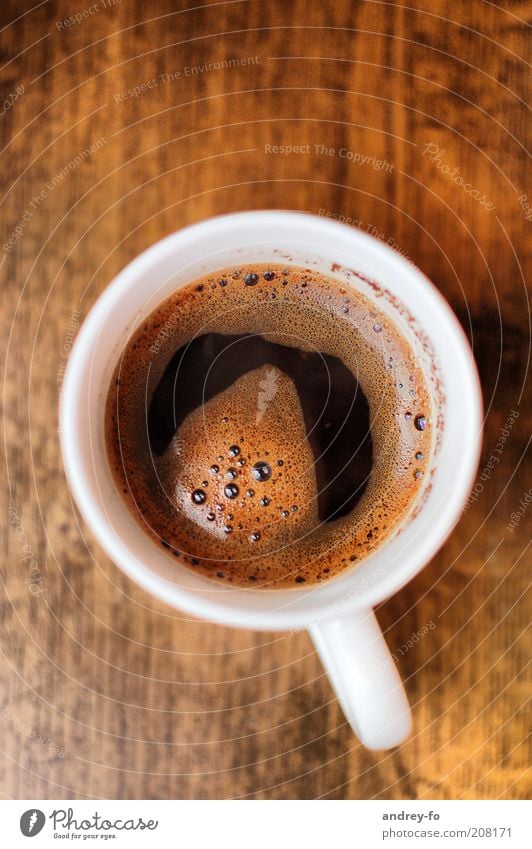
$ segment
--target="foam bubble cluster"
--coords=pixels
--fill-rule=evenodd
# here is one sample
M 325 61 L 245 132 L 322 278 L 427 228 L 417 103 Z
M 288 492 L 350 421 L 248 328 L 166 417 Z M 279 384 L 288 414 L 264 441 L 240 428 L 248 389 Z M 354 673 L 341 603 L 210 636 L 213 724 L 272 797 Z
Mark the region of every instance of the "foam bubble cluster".
M 156 464 L 160 483 L 173 502 L 177 511 L 209 536 L 209 554 L 219 550 L 220 555 L 245 559 L 250 555 L 249 545 L 253 543 L 252 556 L 282 548 L 316 527 L 316 487 L 313 458 L 307 439 L 299 398 L 291 380 L 280 371 L 275 370 L 276 394 L 257 423 L 257 404 L 262 382 L 271 371 L 270 367 L 264 367 L 243 376 L 229 388 L 189 415 L 179 429 L 179 446 L 186 445 L 186 452 L 172 444 Z M 288 527 L 279 520 L 281 512 L 296 502 L 298 507 L 297 515 Z M 196 488 L 213 466 L 213 457 L 222 457 L 215 473 L 211 473 L 204 491 Z M 289 457 L 289 467 L 277 466 L 277 460 Z M 237 456 L 242 460 L 241 467 L 231 466 Z M 201 500 L 194 496 L 199 490 L 205 494 Z M 266 454 L 271 461 L 260 459 Z M 171 527 L 164 530 L 167 536 Z

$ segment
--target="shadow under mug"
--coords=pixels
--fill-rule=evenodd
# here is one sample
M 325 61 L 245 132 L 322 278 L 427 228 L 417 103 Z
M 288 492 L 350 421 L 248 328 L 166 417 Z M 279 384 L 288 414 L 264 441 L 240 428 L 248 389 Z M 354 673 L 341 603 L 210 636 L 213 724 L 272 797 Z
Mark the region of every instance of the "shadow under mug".
M 61 395 L 60 434 L 67 478 L 82 515 L 108 556 L 131 578 L 149 592 L 178 609 L 223 625 L 264 630 L 308 630 L 347 718 L 363 744 L 372 750 L 397 746 L 407 738 L 413 725 L 405 692 L 373 612 L 373 607 L 395 593 L 428 563 L 457 522 L 472 485 L 481 447 L 482 405 L 478 376 L 471 351 L 456 317 L 438 291 L 412 263 L 379 240 L 351 227 L 309 214 L 284 211 L 265 211 L 228 214 L 185 228 L 159 242 L 130 263 L 105 290 L 83 323 L 69 358 Z M 408 340 L 425 375 L 431 398 L 430 422 L 432 446 L 422 488 L 413 507 L 388 538 L 362 562 L 324 584 L 284 590 L 243 589 L 220 585 L 194 572 L 150 539 L 128 510 L 113 482 L 104 444 L 104 402 L 111 375 L 129 335 L 156 306 L 178 288 L 200 276 L 228 267 L 252 262 L 303 266 L 331 276 L 347 287 L 354 287 L 376 303 L 396 324 Z

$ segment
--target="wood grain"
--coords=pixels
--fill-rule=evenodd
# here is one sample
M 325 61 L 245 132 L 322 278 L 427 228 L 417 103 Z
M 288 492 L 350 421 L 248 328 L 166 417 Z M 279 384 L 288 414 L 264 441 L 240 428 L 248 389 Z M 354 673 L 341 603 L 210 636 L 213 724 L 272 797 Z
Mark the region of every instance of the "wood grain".
M 5 102 L 0 122 L 2 205 L 1 243 L 4 451 L 2 594 L 0 608 L 0 790 L 5 798 L 520 798 L 527 795 L 526 703 L 526 546 L 530 533 L 524 453 L 528 432 L 524 387 L 530 338 L 525 276 L 526 181 L 526 3 L 360 2 L 289 3 L 236 0 L 203 5 L 166 0 L 109 2 L 67 26 L 63 21 L 83 10 L 83 2 L 5 2 L 0 13 L 0 58 Z M 473 344 L 483 382 L 487 418 L 478 494 L 450 539 L 424 572 L 377 611 L 412 700 L 416 734 L 399 750 L 376 755 L 363 750 L 347 727 L 307 636 L 238 632 L 193 620 L 158 603 L 134 585 L 104 556 L 77 513 L 65 484 L 57 438 L 57 404 L 62 371 L 75 328 L 114 274 L 144 248 L 183 225 L 229 210 L 288 207 L 347 217 L 407 254 L 430 276 L 455 308 Z M 265 152 L 267 145 L 310 145 L 310 153 L 283 156 Z M 503 430 L 509 431 L 499 464 L 484 471 Z M 400 649 L 418 631 L 427 631 L 408 651 Z M 342 147 L 358 155 L 357 160 L 339 156 Z M 512 529 L 512 515 L 525 513 Z

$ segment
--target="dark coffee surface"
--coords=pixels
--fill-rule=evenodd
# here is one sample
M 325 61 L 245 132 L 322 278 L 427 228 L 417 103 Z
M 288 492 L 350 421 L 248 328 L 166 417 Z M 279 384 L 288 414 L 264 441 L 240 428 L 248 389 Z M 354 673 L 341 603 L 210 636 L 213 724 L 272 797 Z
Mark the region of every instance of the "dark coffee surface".
M 106 418 L 108 451 L 115 478 L 127 502 L 149 534 L 194 569 L 216 579 L 246 586 L 286 587 L 325 580 L 360 560 L 392 530 L 413 500 L 421 484 L 429 449 L 427 392 L 409 346 L 389 319 L 361 294 L 311 270 L 260 265 L 227 270 L 198 280 L 175 293 L 144 321 L 125 347 L 108 396 Z
M 188 415 L 228 388 L 247 373 L 266 366 L 266 381 L 272 378 L 272 390 L 276 389 L 273 378 L 279 370 L 293 382 L 302 410 L 307 440 L 312 451 L 316 479 L 318 519 L 327 521 L 349 513 L 361 498 L 370 476 L 372 461 L 372 449 L 368 403 L 353 373 L 336 357 L 326 354 L 308 352 L 273 343 L 258 335 L 229 336 L 211 333 L 198 337 L 178 350 L 169 363 L 154 393 L 148 409 L 148 431 L 150 447 L 155 455 L 164 455 L 172 439 Z M 237 446 L 239 450 L 240 461 L 245 449 Z M 284 462 L 280 456 L 275 462 Z

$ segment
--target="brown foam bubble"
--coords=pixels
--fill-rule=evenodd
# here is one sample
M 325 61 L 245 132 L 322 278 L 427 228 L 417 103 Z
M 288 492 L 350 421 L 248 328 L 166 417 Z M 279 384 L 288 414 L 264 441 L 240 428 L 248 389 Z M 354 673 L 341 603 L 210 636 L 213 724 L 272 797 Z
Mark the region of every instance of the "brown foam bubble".
M 240 378 L 229 388 L 189 415 L 179 429 L 178 437 L 156 463 L 161 484 L 176 507 L 190 522 L 200 527 L 206 535 L 203 556 L 222 557 L 227 556 L 227 545 L 240 559 L 259 555 L 281 548 L 314 528 L 317 524 L 315 479 L 312 454 L 307 440 L 303 416 L 295 387 L 288 377 L 278 370 L 265 366 Z M 274 384 L 276 392 L 262 416 L 258 416 L 257 399 L 265 382 Z M 283 522 L 282 511 L 295 505 L 299 508 L 289 523 Z M 278 460 L 284 457 L 299 474 L 292 476 L 285 471 L 289 466 L 278 466 Z M 205 497 L 198 505 L 190 495 L 199 486 Z M 205 476 L 214 464 L 220 471 Z M 250 553 L 250 540 L 255 544 Z M 249 539 L 258 532 L 259 538 Z
M 247 586 L 285 587 L 326 580 L 359 561 L 390 533 L 418 493 L 430 448 L 430 411 L 427 392 L 413 353 L 390 319 L 353 288 L 344 289 L 332 279 L 305 269 L 252 265 L 207 276 L 176 292 L 148 317 L 126 345 L 109 391 L 106 417 L 108 450 L 117 485 L 147 531 L 170 551 L 184 555 L 191 568 L 215 579 Z M 174 353 L 195 338 L 211 333 L 238 338 L 238 334 L 258 334 L 273 344 L 338 357 L 357 378 L 370 406 L 373 453 L 371 475 L 361 498 L 349 514 L 328 522 L 319 520 L 315 460 L 309 446 L 299 398 L 294 384 L 282 370 L 268 365 L 250 371 L 188 414 L 161 455 L 152 452 L 147 433 L 147 407 Z M 267 463 L 272 475 L 265 480 L 256 479 L 252 469 L 257 462 Z M 429 425 L 423 432 L 415 427 L 416 416 L 425 415 Z M 265 279 L 264 272 L 273 271 L 273 279 Z

